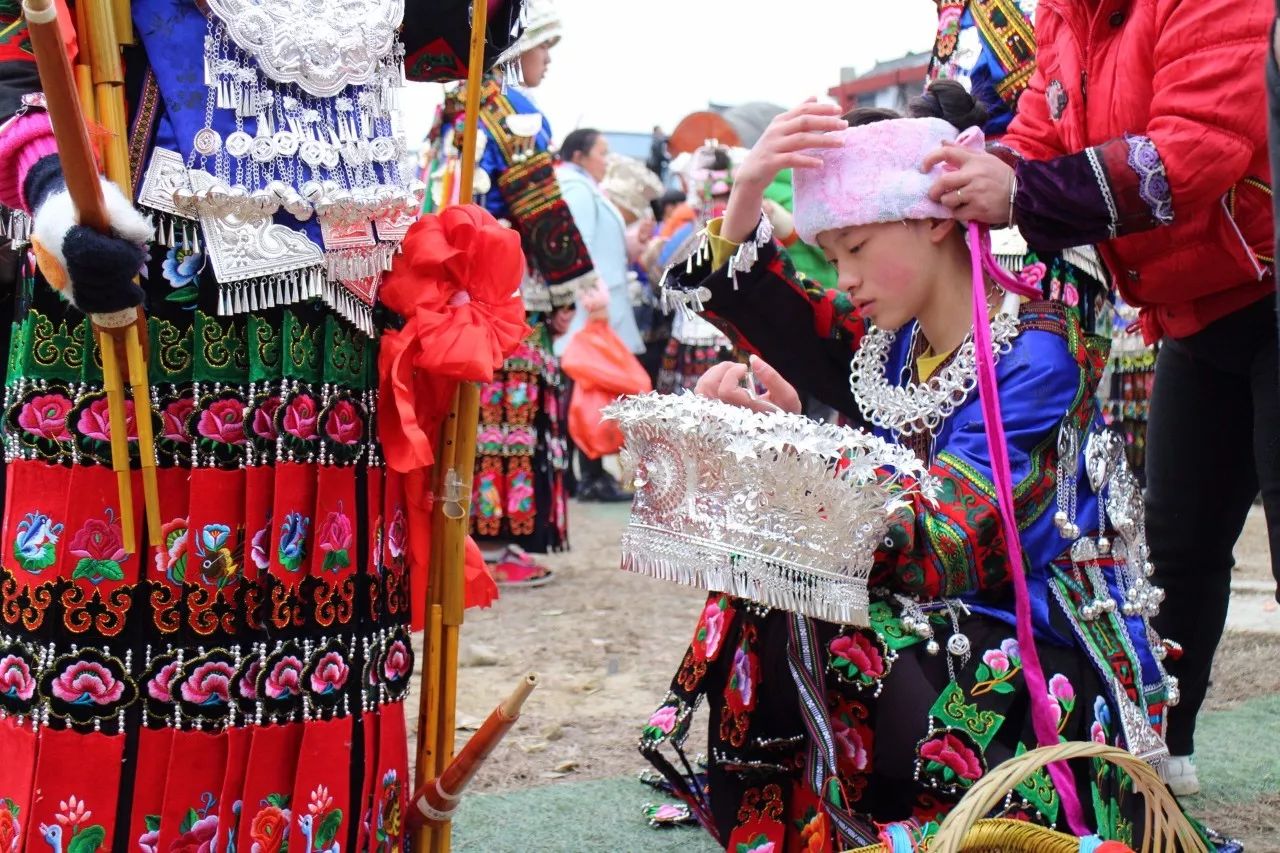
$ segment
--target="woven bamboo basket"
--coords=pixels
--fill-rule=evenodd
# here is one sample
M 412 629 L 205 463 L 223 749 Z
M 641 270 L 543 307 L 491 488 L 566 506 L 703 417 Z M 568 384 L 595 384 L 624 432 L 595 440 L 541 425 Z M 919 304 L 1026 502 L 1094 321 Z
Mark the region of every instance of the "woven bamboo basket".
M 984 818 L 1014 787 L 1039 769 L 1059 760 L 1100 758 L 1124 770 L 1131 779 L 1135 790 L 1145 801 L 1145 835 L 1140 853 L 1164 853 L 1169 850 L 1190 853 L 1207 853 L 1207 848 L 1152 767 L 1124 750 L 1092 742 L 1070 742 L 1034 750 L 1003 763 L 979 780 L 945 818 L 937 835 L 927 844 L 929 853 L 1074 853 L 1079 850 L 1079 841 L 1076 837 L 1021 821 Z M 886 845 L 871 845 L 849 853 L 892 853 Z

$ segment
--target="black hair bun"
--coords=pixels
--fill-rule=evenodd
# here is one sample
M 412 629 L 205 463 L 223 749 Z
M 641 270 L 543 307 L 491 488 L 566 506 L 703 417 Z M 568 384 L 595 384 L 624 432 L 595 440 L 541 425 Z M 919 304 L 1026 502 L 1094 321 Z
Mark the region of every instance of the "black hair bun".
M 929 117 L 940 118 L 950 123 L 960 132 L 972 127 L 982 127 L 990 116 L 987 109 L 970 94 L 959 82 L 952 80 L 938 80 L 931 84 L 924 95 L 913 99 L 908 106 L 908 112 L 911 117 Z

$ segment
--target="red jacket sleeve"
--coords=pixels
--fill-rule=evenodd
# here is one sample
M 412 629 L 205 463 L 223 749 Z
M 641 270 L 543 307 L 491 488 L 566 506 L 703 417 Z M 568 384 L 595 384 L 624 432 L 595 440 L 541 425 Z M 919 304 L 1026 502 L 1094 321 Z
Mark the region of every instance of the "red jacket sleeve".
M 1264 61 L 1275 11 L 1270 0 L 1218 0 L 1195 2 L 1160 0 L 1157 4 L 1153 97 L 1145 134 L 1154 142 L 1166 169 L 1175 211 L 1216 201 L 1244 177 L 1257 149 L 1267 143 L 1267 120 Z

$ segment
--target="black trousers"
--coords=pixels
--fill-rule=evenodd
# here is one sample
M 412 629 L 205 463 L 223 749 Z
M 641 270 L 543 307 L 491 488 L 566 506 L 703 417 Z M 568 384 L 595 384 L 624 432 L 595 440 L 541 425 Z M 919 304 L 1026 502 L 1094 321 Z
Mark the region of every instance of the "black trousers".
M 1280 580 L 1280 380 L 1275 303 L 1269 295 L 1183 339 L 1165 339 L 1158 354 L 1148 429 L 1146 502 L 1148 539 L 1156 569 L 1154 580 L 1167 594 L 1154 625 L 1161 636 L 1181 643 L 1185 652 L 1179 661 L 1166 661 L 1169 672 L 1180 680 L 1182 702 L 1170 710 L 1168 740 L 1172 755 L 1193 753 L 1195 722 L 1206 693 L 1214 654 L 1224 630 L 1236 544 L 1255 496 L 1261 491 L 1267 519 L 1272 571 Z

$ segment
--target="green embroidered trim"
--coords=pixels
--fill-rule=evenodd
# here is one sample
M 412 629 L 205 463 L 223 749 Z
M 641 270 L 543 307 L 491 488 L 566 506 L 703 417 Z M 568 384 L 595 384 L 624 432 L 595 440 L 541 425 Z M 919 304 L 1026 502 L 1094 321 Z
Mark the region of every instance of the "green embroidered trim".
M 311 382 L 319 382 L 322 376 L 321 361 L 322 351 L 320 345 L 323 333 L 322 326 L 308 326 L 294 311 L 286 310 L 284 314 L 284 329 L 283 336 L 285 351 L 282 367 L 284 377 Z
M 1060 799 L 1046 770 L 1041 768 L 1017 785 L 1014 790 L 1028 802 L 1051 823 L 1056 822 L 1061 806 Z M 1015 754 L 1015 758 L 1022 755 L 1028 751 L 1025 743 L 1019 742 Z
M 956 682 L 951 682 L 939 696 L 930 711 L 930 715 L 941 722 L 944 726 L 961 730 L 970 736 L 984 752 L 1004 721 L 1005 717 L 991 710 L 980 710 L 977 704 L 965 703 L 966 696 L 964 691 Z
M 908 632 L 903 628 L 901 618 L 893 613 L 892 609 L 886 602 L 878 601 L 871 604 L 868 610 L 869 621 L 872 628 L 889 649 L 898 651 L 925 641 L 913 632 Z
M 323 368 L 323 381 L 350 388 L 363 387 L 365 374 L 365 342 L 368 338 L 329 315 L 324 324 L 324 352 L 326 356 Z
M 88 320 L 82 320 L 70 327 L 65 319 L 56 324 L 47 316 L 32 309 L 22 323 L 23 329 L 20 337 L 23 345 L 23 350 L 15 355 L 16 369 L 19 374 L 28 378 L 58 379 L 70 382 L 75 382 L 86 378 L 85 342 L 87 338 Z M 19 345 L 19 337 L 15 335 L 14 345 Z M 101 376 L 99 367 L 96 375 Z
M 184 329 L 162 318 L 153 316 L 148 319 L 150 340 L 150 381 L 176 383 L 190 381 L 192 369 L 192 331 L 190 327 Z
M 248 320 L 247 333 L 249 344 L 249 379 L 254 382 L 260 382 L 278 379 L 281 375 L 282 359 L 281 332 L 264 318 L 256 315 L 251 315 Z
M 196 354 L 192 379 L 198 382 L 225 382 L 238 383 L 244 381 L 247 373 L 247 358 L 243 328 L 237 320 L 230 318 L 224 321 L 197 310 L 195 328 Z

